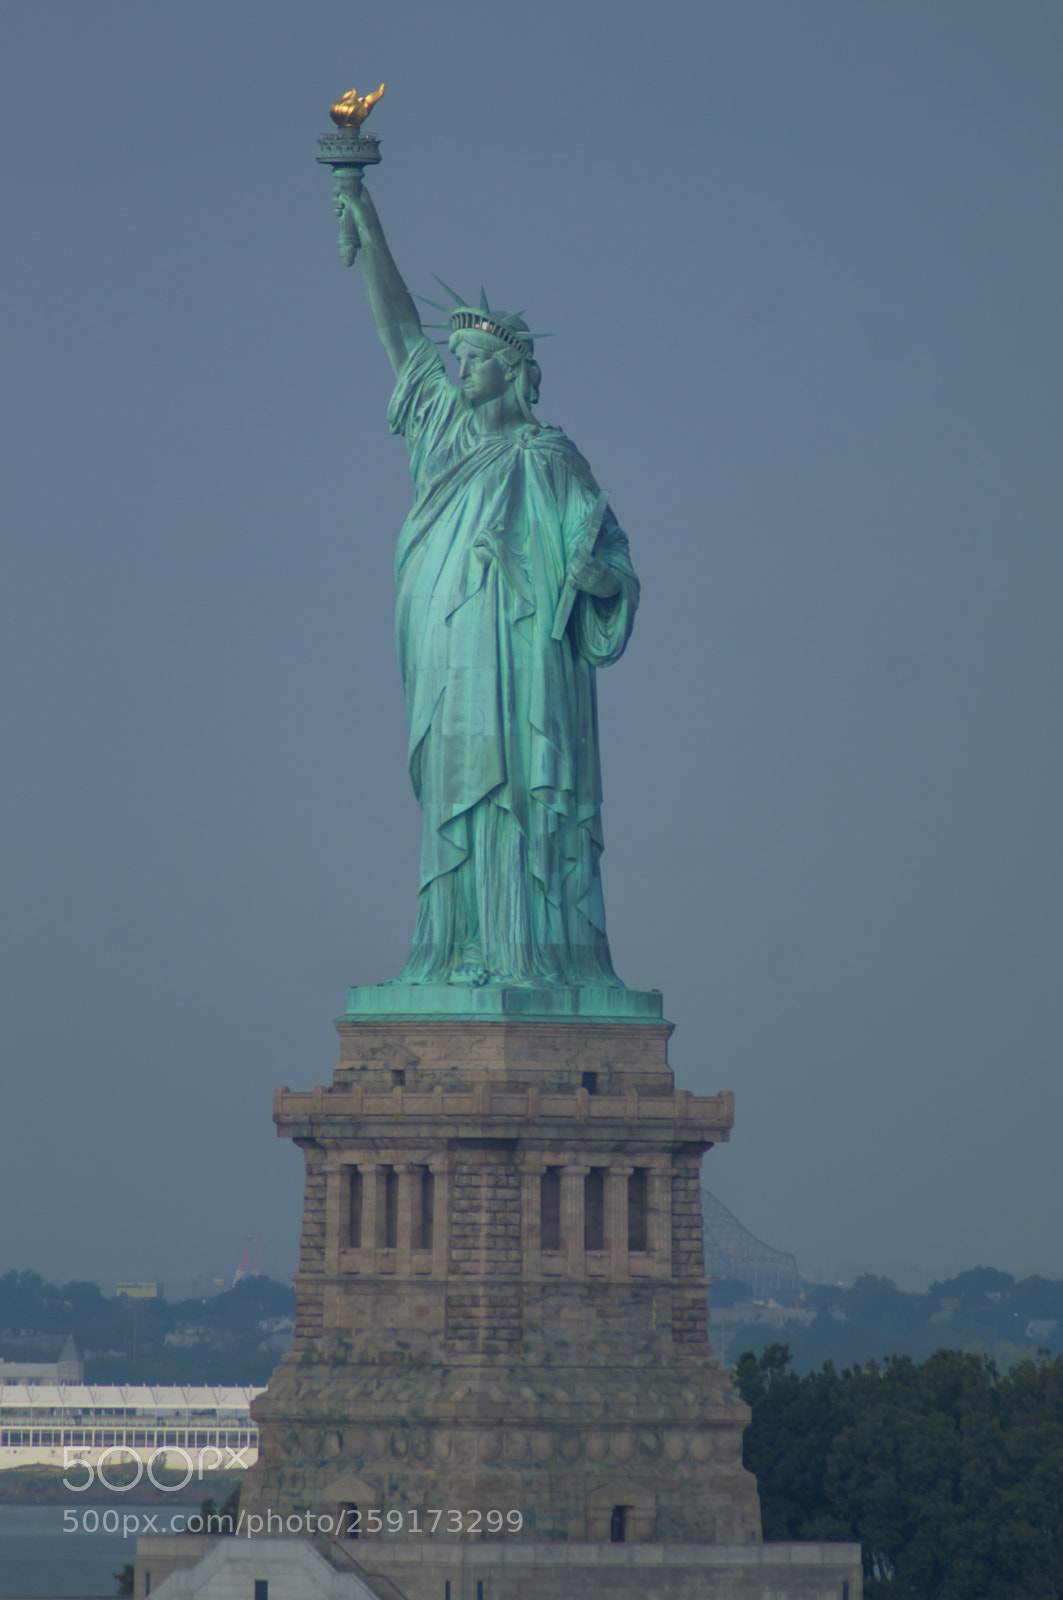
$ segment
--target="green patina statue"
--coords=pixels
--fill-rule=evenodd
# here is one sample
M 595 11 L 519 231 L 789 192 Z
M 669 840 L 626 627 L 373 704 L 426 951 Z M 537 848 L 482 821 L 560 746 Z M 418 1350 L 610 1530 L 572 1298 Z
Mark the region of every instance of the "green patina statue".
M 424 818 L 419 897 L 411 952 L 399 984 L 623 989 L 610 960 L 599 868 L 603 845 L 595 672 L 620 658 L 631 632 L 640 591 L 625 537 L 581 454 L 562 431 L 534 419 L 540 381 L 532 334 L 520 317 L 466 304 L 452 290 L 447 325 L 460 380 L 451 382 L 391 256 L 375 207 L 357 171 L 346 170 L 337 186 L 337 209 L 358 250 L 371 310 L 397 379 L 387 419 L 408 446 L 416 499 L 398 543 L 396 639 L 409 721 L 409 772 Z

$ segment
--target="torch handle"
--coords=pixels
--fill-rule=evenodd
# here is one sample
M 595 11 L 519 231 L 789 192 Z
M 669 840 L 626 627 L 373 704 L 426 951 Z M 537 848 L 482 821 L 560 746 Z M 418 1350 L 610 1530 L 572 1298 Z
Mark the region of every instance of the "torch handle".
M 340 222 L 338 243 L 343 264 L 349 268 L 355 260 L 361 243 L 353 213 L 366 166 L 380 163 L 379 141 L 375 136 L 362 133 L 360 125 L 339 127 L 317 139 L 317 163 L 331 167 L 335 181 L 333 205 Z
M 353 215 L 353 202 L 360 189 L 365 167 L 350 165 L 335 168 L 335 193 L 340 222 L 338 243 L 342 261 L 347 268 L 353 265 L 361 243 Z

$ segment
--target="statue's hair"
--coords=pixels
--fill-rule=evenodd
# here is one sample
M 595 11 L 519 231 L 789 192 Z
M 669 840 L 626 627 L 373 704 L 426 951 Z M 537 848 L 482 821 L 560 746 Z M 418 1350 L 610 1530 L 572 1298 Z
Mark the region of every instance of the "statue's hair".
M 516 396 L 522 413 L 528 422 L 533 421 L 530 408 L 538 402 L 541 384 L 541 368 L 532 355 L 524 352 L 490 333 L 476 328 L 466 328 L 453 332 L 448 341 L 449 347 L 453 353 L 461 342 L 478 350 L 491 353 L 503 368 L 513 377 Z

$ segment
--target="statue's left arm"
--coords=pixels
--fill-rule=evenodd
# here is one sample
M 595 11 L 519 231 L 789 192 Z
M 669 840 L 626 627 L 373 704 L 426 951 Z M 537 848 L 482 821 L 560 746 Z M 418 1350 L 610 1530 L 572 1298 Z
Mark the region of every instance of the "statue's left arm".
M 592 552 L 581 546 L 570 556 L 565 577 L 577 590 L 603 599 L 611 599 L 621 592 L 621 580 L 604 558 L 600 550 L 601 540 L 600 536 Z
M 569 631 L 574 649 L 595 667 L 609 666 L 622 655 L 632 630 L 640 593 L 639 582 L 631 564 L 627 539 L 611 510 L 606 510 L 591 562 L 587 567 L 588 578 L 596 583 L 592 589 L 589 581 L 576 585 L 580 592 L 570 620 Z

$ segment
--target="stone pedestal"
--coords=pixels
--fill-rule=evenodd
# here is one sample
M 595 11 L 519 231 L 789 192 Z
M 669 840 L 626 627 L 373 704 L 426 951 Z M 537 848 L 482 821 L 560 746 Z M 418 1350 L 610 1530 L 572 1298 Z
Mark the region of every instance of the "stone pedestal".
M 742 1465 L 742 1433 L 749 1415 L 707 1343 L 699 1179 L 701 1158 L 733 1125 L 733 1098 L 676 1092 L 666 1058 L 670 1025 L 659 1020 L 659 996 L 639 1017 L 532 1016 L 492 1001 L 493 1014 L 433 1015 L 409 1015 L 382 991 L 357 991 L 349 1016 L 337 1024 L 342 1048 L 331 1088 L 275 1092 L 275 1122 L 305 1152 L 306 1184 L 295 1340 L 255 1406 L 260 1458 L 245 1482 L 242 1505 L 249 1512 L 344 1517 L 366 1539 L 380 1522 L 402 1537 L 425 1534 L 437 1508 L 436 1538 L 744 1545 L 761 1539 L 756 1483 Z

